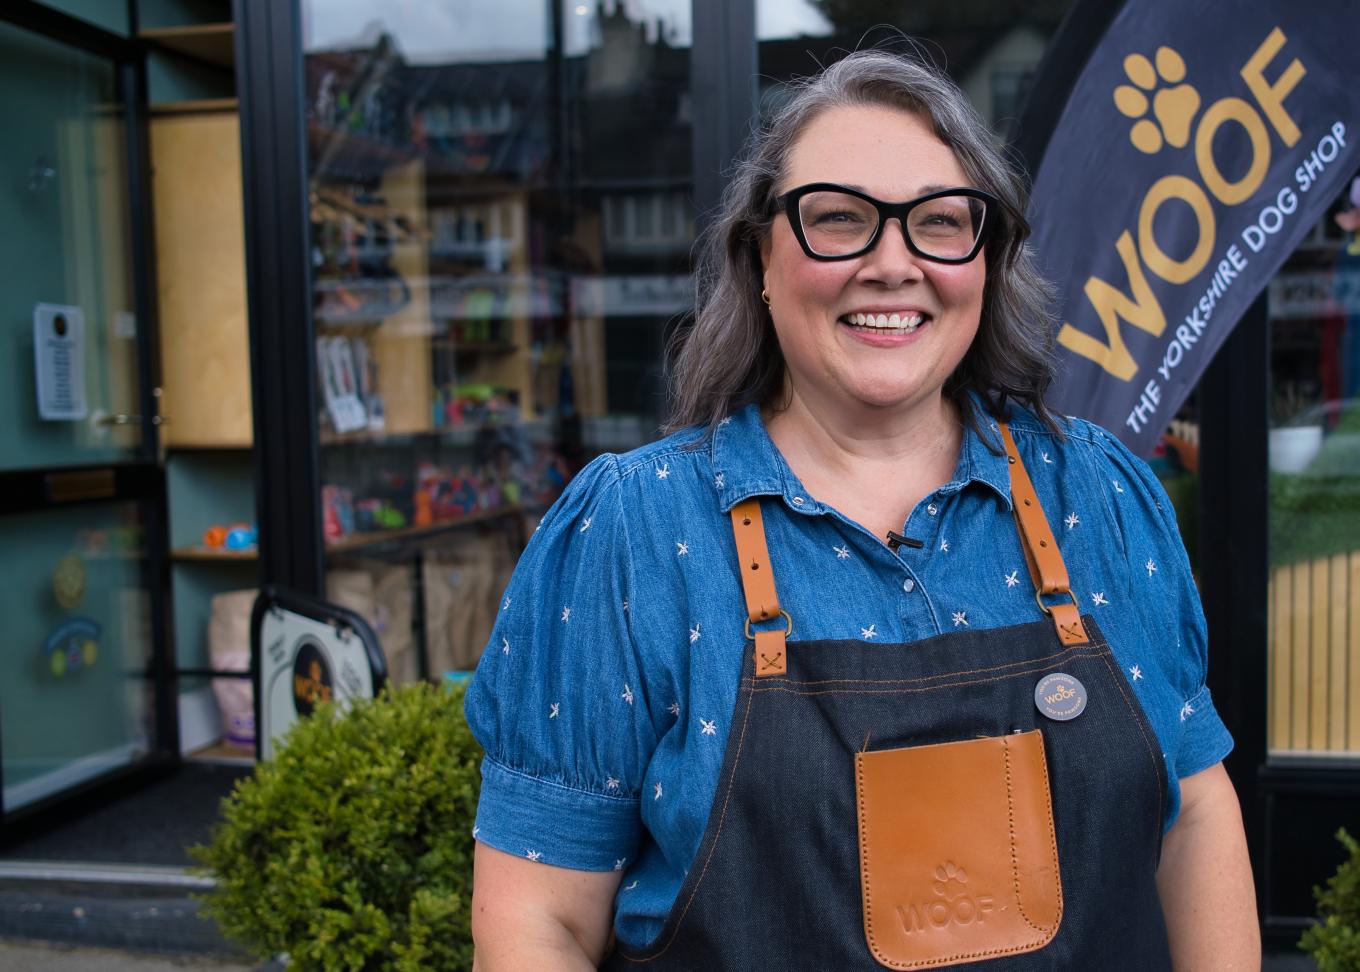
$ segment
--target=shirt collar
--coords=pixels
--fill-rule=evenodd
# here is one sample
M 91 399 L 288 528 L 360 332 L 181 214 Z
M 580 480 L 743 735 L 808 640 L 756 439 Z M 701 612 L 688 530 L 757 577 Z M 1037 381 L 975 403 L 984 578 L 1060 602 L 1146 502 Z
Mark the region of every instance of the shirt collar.
M 821 507 L 811 499 L 769 436 L 757 405 L 751 404 L 722 419 L 714 430 L 710 447 L 716 487 L 723 512 L 728 512 L 739 502 L 755 495 L 781 495 L 789 506 L 804 512 L 811 512 L 813 507 Z
M 970 391 L 963 404 L 963 408 L 971 408 L 977 425 L 983 431 L 981 436 L 965 421 L 961 449 L 953 478 L 938 491 L 945 494 L 958 492 L 970 483 L 976 482 L 992 488 L 1008 509 L 1012 507 L 1009 462 L 1004 452 L 997 420 L 988 413 L 977 394 Z
M 728 513 L 736 503 L 756 495 L 780 495 L 792 509 L 809 514 L 825 512 L 826 507 L 810 496 L 770 438 L 757 405 L 751 404 L 722 419 L 714 430 L 710 446 L 714 482 L 722 510 Z M 974 409 L 984 435 L 995 446 L 996 453 L 966 422 L 958 461 L 952 478 L 939 489 L 940 494 L 956 493 L 974 481 L 991 488 L 1009 509 L 1011 505 L 1009 464 L 1003 451 L 996 422 L 985 410 L 974 395 L 964 405 Z

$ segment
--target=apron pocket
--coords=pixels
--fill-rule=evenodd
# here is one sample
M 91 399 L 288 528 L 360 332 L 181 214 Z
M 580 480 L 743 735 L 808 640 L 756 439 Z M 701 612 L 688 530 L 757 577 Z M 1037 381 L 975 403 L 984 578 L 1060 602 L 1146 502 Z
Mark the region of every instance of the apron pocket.
M 912 970 L 1005 956 L 1040 949 L 1055 937 L 1062 915 L 1062 894 L 1045 751 L 1040 730 L 911 748 L 858 753 L 855 759 L 863 917 L 868 946 L 879 963 L 889 968 Z

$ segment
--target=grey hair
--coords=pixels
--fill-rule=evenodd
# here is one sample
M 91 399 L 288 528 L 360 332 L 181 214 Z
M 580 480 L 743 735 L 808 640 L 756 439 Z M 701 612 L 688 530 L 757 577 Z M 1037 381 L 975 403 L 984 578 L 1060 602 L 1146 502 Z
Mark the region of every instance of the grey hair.
M 768 311 L 761 298 L 762 270 L 759 249 L 776 216 L 775 191 L 796 140 L 812 121 L 831 108 L 866 105 L 899 108 L 929 122 L 938 138 L 951 148 L 972 184 L 1000 198 L 1003 212 L 985 246 L 986 277 L 979 333 L 943 390 L 977 431 L 977 418 L 964 400 L 970 389 L 978 392 L 992 416 L 1001 417 L 1007 398 L 1029 407 L 1055 432 L 1062 434 L 1043 397 L 1053 378 L 1052 289 L 1037 270 L 1025 240 L 1030 230 L 1024 218 L 1027 191 L 1022 173 L 1003 158 L 983 120 L 951 78 L 923 60 L 876 49 L 853 52 L 817 75 L 792 82 L 788 99 L 772 118 L 753 132 L 724 192 L 720 207 L 697 242 L 695 317 L 692 324 L 675 332 L 668 352 L 668 410 L 663 432 L 695 425 L 714 426 L 726 414 L 751 402 L 778 407 L 786 367 Z

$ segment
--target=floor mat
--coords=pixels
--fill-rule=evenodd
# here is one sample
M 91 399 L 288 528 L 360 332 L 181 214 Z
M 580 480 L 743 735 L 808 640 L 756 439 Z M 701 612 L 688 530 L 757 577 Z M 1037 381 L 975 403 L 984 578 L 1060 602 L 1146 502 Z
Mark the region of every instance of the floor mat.
M 229 794 L 236 781 L 252 773 L 252 767 L 186 762 L 169 776 L 122 795 L 71 820 L 0 848 L 0 860 L 29 860 L 181 866 L 193 865 L 186 848 L 206 841 L 218 817 L 220 801 Z

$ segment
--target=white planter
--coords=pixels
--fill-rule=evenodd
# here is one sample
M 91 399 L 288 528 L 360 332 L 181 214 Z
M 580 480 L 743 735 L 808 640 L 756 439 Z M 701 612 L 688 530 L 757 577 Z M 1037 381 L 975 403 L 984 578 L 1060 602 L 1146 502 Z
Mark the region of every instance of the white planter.
M 1288 426 L 1272 429 L 1269 433 L 1269 464 L 1272 471 L 1284 473 L 1301 473 L 1309 466 L 1321 448 L 1324 431 L 1320 425 Z

